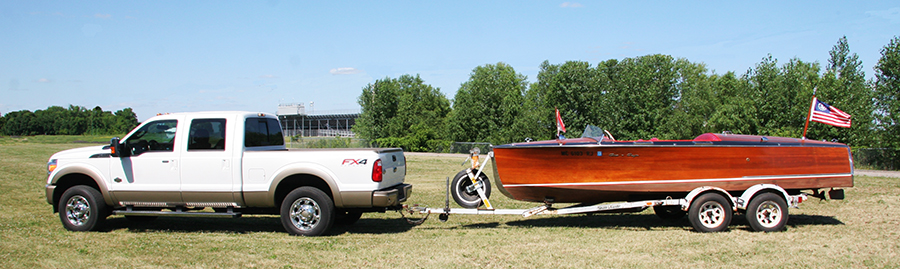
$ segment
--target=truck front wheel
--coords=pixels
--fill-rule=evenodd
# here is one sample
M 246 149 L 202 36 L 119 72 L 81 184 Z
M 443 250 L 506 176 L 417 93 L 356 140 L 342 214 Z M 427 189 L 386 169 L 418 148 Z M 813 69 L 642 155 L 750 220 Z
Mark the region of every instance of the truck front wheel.
M 65 228 L 71 231 L 87 231 L 96 230 L 107 216 L 106 204 L 101 193 L 97 190 L 91 187 L 83 185 L 78 185 L 70 188 L 65 191 L 59 201 L 59 216 L 62 223 Z
M 290 192 L 283 201 L 281 207 L 281 221 L 285 229 L 292 235 L 313 236 L 321 235 L 328 231 L 334 222 L 335 208 L 333 203 L 329 196 L 317 188 L 311 187 L 300 187 Z

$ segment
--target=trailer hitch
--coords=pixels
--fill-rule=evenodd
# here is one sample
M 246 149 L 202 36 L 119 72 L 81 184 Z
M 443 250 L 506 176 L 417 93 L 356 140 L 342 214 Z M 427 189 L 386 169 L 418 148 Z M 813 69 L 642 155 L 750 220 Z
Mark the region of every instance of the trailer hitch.
M 430 215 L 430 212 L 426 212 L 427 206 L 420 206 L 419 204 L 415 204 L 411 206 L 407 205 L 402 205 L 402 207 L 399 211 L 401 215 L 409 224 L 414 225 L 419 225 L 425 222 Z M 425 213 L 424 217 L 420 218 L 413 218 L 414 215 L 423 213 L 424 211 Z M 405 211 L 410 215 L 408 216 L 403 212 Z

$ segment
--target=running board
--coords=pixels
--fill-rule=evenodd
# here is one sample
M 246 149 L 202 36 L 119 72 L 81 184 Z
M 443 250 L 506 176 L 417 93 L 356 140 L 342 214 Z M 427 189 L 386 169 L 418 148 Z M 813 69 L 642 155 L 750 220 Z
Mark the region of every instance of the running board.
M 176 211 L 159 211 L 137 210 L 132 210 L 130 206 L 125 210 L 115 210 L 111 213 L 115 215 L 136 216 L 159 216 L 182 217 L 204 217 L 227 218 L 237 218 L 242 216 L 242 213 L 233 211 L 233 208 L 229 208 L 227 212 L 199 212 L 181 211 L 180 209 L 176 209 Z

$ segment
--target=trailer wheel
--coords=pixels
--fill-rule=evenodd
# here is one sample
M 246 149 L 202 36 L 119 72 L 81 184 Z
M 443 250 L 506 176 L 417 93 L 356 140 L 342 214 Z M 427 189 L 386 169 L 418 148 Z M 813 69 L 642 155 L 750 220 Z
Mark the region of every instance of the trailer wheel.
M 686 212 L 682 210 L 680 206 L 653 206 L 654 212 L 659 218 L 670 220 L 675 220 L 680 219 L 686 215 Z
M 451 183 L 451 193 L 456 203 L 465 208 L 478 208 L 483 203 L 476 190 L 470 190 L 470 188 L 473 184 L 466 172 L 466 170 L 462 170 L 456 175 Z M 490 183 L 488 178 L 483 172 L 478 176 L 477 180 L 481 183 L 486 197 L 489 198 L 491 193 Z M 472 170 L 473 174 L 478 172 L 478 170 Z
M 688 214 L 689 219 L 694 229 L 699 232 L 717 232 L 725 230 L 730 223 L 733 213 L 731 206 L 726 197 L 718 193 L 711 192 L 702 195 L 693 200 L 690 206 Z
M 786 202 L 783 197 L 773 193 L 763 193 L 751 199 L 745 214 L 750 226 L 754 231 L 767 232 L 780 231 L 784 229 L 788 219 L 788 208 Z

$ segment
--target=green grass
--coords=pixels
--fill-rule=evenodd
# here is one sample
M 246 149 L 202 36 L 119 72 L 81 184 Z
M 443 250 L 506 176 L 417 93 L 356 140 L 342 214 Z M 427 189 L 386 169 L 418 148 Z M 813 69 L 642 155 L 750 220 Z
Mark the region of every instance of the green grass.
M 130 222 L 119 216 L 110 216 L 102 232 L 67 232 L 44 198 L 47 157 L 57 151 L 86 144 L 55 144 L 56 138 L 42 138 L 46 143 L 27 142 L 0 143 L 0 267 L 11 268 L 42 267 L 56 268 L 163 267 L 360 268 L 364 267 L 535 268 L 722 268 L 900 267 L 900 179 L 857 177 L 854 188 L 846 189 L 847 201 L 807 201 L 798 209 L 792 209 L 787 231 L 774 233 L 751 233 L 742 216 L 737 214 L 729 232 L 706 234 L 693 232 L 687 220 L 665 221 L 658 218 L 650 210 L 635 214 L 612 214 L 520 217 L 516 216 L 451 216 L 448 222 L 440 222 L 434 215 L 422 225 L 413 226 L 400 219 L 398 212 L 368 213 L 355 225 L 335 227 L 329 236 L 311 238 L 290 236 L 283 230 L 277 216 L 250 216 L 236 219 L 162 218 L 146 223 Z M 414 184 L 414 194 L 408 202 L 443 207 L 445 179 L 462 169 L 465 155 L 437 156 L 408 154 L 408 182 Z M 497 208 L 530 208 L 537 204 L 509 200 L 495 191 L 492 201 Z

